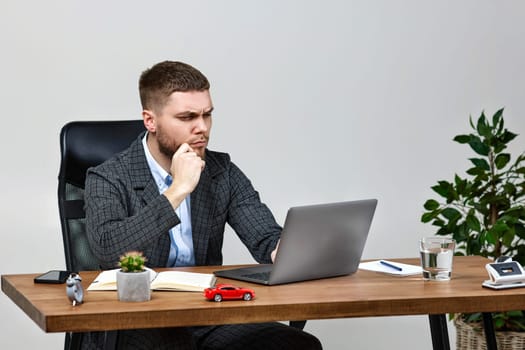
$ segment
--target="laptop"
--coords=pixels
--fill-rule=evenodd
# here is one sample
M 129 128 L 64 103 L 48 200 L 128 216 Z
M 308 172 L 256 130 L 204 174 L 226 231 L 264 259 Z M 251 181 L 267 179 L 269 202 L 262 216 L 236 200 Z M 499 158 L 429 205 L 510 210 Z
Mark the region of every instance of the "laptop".
M 361 200 L 293 207 L 289 209 L 287 214 L 274 264 L 263 264 L 242 268 L 219 270 L 214 272 L 215 276 L 269 285 L 274 285 L 353 274 L 358 268 L 377 203 L 376 199 Z

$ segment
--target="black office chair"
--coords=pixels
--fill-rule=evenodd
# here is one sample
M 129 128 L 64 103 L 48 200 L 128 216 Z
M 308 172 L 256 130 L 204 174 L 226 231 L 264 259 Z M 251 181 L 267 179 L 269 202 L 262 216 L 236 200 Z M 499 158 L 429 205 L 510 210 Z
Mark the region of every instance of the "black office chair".
M 100 268 L 88 244 L 85 227 L 84 190 L 86 172 L 89 167 L 95 166 L 128 147 L 145 128 L 142 120 L 125 120 L 121 121 L 86 121 L 70 122 L 63 127 L 60 134 L 61 160 L 58 185 L 58 201 L 64 248 L 67 269 L 71 271 L 100 270 Z M 83 333 L 66 333 L 65 349 L 79 349 Z M 115 346 L 118 332 L 106 332 L 106 342 L 108 349 Z

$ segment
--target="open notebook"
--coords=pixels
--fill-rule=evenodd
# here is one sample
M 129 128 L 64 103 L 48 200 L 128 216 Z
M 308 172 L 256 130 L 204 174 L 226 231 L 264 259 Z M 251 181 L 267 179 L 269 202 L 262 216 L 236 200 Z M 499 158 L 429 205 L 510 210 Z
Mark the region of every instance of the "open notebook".
M 215 285 L 216 278 L 213 274 L 197 273 L 181 271 L 167 271 L 157 272 L 151 269 L 149 269 L 151 280 L 151 289 L 154 290 L 179 291 L 193 291 L 200 292 L 207 288 Z M 120 269 L 114 269 L 112 270 L 102 271 L 90 285 L 87 289 L 89 291 L 108 291 L 117 289 L 117 271 Z

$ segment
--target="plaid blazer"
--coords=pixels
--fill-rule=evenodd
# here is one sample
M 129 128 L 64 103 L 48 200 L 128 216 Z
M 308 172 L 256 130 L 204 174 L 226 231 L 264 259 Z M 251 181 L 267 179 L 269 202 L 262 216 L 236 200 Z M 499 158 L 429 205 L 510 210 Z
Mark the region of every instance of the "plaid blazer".
M 169 230 L 181 221 L 165 196 L 160 195 L 147 163 L 141 141 L 144 136 L 143 132 L 126 150 L 87 172 L 85 191 L 86 215 L 86 229 L 89 243 L 102 268 L 107 269 L 116 267 L 120 255 L 129 250 L 141 250 L 147 256 L 149 267 L 164 267 L 167 263 L 170 247 Z M 196 265 L 222 265 L 222 249 L 225 223 L 229 224 L 247 247 L 256 261 L 262 263 L 271 263 L 270 252 L 275 248 L 282 229 L 276 222 L 273 215 L 266 205 L 260 202 L 260 198 L 250 181 L 230 159 L 228 154 L 206 150 L 206 165 L 196 188 L 191 194 L 191 216 L 193 241 Z

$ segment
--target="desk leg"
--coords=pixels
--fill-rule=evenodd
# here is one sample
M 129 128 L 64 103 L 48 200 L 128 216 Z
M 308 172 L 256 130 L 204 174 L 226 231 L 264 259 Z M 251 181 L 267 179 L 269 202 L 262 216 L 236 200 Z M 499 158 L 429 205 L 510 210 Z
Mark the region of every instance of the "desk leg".
M 497 344 L 496 340 L 494 327 L 493 323 L 492 314 L 490 313 L 482 313 L 485 334 L 487 347 L 487 350 L 497 350 Z
M 447 323 L 445 314 L 439 314 L 437 315 L 429 315 L 429 321 L 430 325 L 433 348 L 435 350 L 450 350 L 450 346 L 448 332 Z

